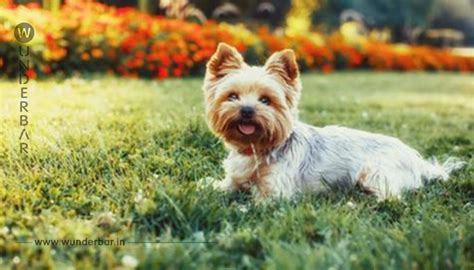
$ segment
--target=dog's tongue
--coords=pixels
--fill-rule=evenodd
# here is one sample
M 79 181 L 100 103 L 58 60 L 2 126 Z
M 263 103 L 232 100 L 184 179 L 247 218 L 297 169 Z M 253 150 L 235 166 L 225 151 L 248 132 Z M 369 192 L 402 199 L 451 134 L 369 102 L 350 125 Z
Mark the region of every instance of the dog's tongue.
M 254 133 L 255 131 L 255 126 L 251 124 L 240 124 L 238 127 L 241 132 L 246 135 L 250 135 Z

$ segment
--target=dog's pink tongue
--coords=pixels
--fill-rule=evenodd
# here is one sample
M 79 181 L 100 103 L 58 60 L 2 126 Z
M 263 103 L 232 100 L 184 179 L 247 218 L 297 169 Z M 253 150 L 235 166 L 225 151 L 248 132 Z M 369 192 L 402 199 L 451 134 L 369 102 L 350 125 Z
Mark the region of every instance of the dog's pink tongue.
M 255 126 L 250 124 L 240 124 L 238 127 L 240 131 L 244 134 L 249 135 L 253 134 L 255 131 Z

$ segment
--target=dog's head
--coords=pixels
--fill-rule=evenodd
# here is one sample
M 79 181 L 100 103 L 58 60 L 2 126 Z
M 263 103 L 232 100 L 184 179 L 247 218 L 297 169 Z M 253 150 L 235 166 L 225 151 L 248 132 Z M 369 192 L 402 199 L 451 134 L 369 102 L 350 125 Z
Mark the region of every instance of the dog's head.
M 247 148 L 252 145 L 261 151 L 283 143 L 290 135 L 297 117 L 297 105 L 301 90 L 299 72 L 294 53 L 289 49 L 274 53 L 267 61 L 264 66 L 256 67 L 247 65 L 238 51 L 234 48 L 221 42 L 216 51 L 207 64 L 207 68 L 203 87 L 206 106 L 206 115 L 209 128 L 227 143 L 241 150 Z

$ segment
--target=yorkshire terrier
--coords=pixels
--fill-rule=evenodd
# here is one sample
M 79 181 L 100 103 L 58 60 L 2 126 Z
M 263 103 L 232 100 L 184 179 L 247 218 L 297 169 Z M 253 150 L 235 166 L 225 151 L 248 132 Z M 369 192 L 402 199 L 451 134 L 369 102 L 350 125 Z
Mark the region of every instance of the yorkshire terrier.
M 216 51 L 207 64 L 207 68 L 203 86 L 207 121 L 211 130 L 224 141 L 230 152 L 224 163 L 225 179 L 214 184 L 223 191 L 252 190 L 256 198 L 277 197 L 291 197 L 296 194 L 307 192 L 324 192 L 340 186 L 351 187 L 357 186 L 383 200 L 392 197 L 400 198 L 401 191 L 415 189 L 432 180 L 447 180 L 451 172 L 461 168 L 465 163 L 455 158 L 450 158 L 440 165 L 436 160 L 430 161 L 424 160 L 418 152 L 393 137 L 337 126 L 315 127 L 299 122 L 297 106 L 302 90 L 297 62 L 293 50 L 287 49 L 277 52 L 270 56 L 264 66 L 248 66 L 237 49 L 220 42 Z

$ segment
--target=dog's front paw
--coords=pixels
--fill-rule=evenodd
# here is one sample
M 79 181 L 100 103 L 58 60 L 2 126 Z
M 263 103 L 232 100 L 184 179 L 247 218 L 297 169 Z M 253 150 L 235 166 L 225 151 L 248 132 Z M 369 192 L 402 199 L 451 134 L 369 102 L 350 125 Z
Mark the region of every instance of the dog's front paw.
M 214 189 L 225 192 L 231 192 L 235 190 L 235 185 L 234 185 L 232 180 L 227 178 L 226 179 L 219 181 L 215 181 L 213 184 Z

